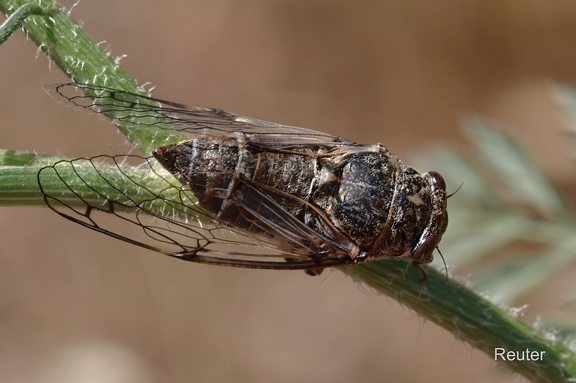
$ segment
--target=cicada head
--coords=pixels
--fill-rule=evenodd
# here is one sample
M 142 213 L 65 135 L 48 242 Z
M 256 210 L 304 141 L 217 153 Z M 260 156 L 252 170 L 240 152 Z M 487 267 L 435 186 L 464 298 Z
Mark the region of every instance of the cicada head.
M 418 240 L 411 251 L 410 258 L 416 263 L 429 263 L 434 259 L 432 254 L 438 245 L 447 227 L 448 223 L 447 203 L 446 186 L 443 177 L 438 173 L 434 171 L 430 171 L 424 175 L 430 187 L 430 196 L 428 220 L 426 223 Z

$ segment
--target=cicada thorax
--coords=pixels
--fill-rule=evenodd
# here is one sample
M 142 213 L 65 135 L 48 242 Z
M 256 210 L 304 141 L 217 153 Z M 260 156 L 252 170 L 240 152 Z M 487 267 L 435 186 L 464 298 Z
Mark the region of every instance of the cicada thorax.
M 412 255 L 427 228 L 433 209 L 431 189 L 434 185 L 429 176 L 405 165 L 381 145 L 363 145 L 344 143 L 336 149 L 333 145 L 325 147 L 317 146 L 275 148 L 245 140 L 241 135 L 220 140 L 213 137 L 199 138 L 156 149 L 154 155 L 179 181 L 194 193 L 200 206 L 211 213 L 215 219 L 231 227 L 241 229 L 251 234 L 261 237 L 285 250 L 291 248 L 291 242 L 308 242 L 299 246 L 310 250 L 310 257 L 343 256 L 352 261 Z M 420 256 L 419 262 L 429 262 L 431 258 L 426 247 L 426 257 Z M 307 228 L 314 236 L 301 234 L 301 225 Z
M 445 206 L 446 197 L 444 189 L 438 190 L 433 179 L 428 173 L 422 174 L 413 168 L 405 165 L 394 155 L 381 145 L 366 146 L 356 145 L 353 150 L 348 150 L 347 154 L 330 158 L 329 164 L 323 167 L 323 172 L 331 172 L 330 176 L 323 175 L 319 179 L 330 179 L 332 184 L 329 188 L 320 183 L 319 191 L 323 188 L 330 189 L 331 193 L 315 193 L 312 201 L 322 207 L 335 225 L 343 231 L 360 249 L 358 261 L 391 257 L 408 256 L 420 263 L 426 263 L 432 260 L 431 253 L 446 227 L 447 221 Z M 426 238 L 430 238 L 425 247 L 422 243 Z M 418 255 L 417 250 L 426 253 Z

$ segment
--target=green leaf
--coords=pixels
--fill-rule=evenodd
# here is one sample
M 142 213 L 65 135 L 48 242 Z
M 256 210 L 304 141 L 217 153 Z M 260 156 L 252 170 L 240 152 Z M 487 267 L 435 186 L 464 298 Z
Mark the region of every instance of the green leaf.
M 538 171 L 525 153 L 511 137 L 499 129 L 495 129 L 480 119 L 471 119 L 466 125 L 467 129 L 465 130 L 481 155 L 484 165 L 499 182 L 499 190 L 508 202 L 519 205 L 527 205 L 543 214 L 549 216 L 563 214 L 567 211 L 567 207 L 550 182 Z

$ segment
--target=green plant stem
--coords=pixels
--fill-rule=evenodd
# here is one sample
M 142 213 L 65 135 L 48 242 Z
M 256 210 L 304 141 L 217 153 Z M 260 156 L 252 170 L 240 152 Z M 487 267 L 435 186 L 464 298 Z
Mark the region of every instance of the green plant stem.
M 28 15 L 35 14 L 23 20 L 20 16 L 12 20 L 21 22 L 27 36 L 69 77 L 75 82 L 107 87 L 138 94 L 145 95 L 138 85 L 119 64 L 108 53 L 103 51 L 91 38 L 68 14 L 65 10 L 55 5 L 52 1 L 44 0 L 34 0 L 33 12 L 28 11 Z M 156 130 L 142 128 L 136 133 L 127 129 L 119 127 L 122 133 L 143 153 L 149 153 L 151 148 L 151 137 L 158 141 L 162 140 L 163 133 Z M 22 0 L 1 0 L 0 5 L 0 10 L 7 15 L 17 13 L 21 15 L 27 13 L 21 11 L 22 7 L 30 7 L 31 2 Z M 14 31 L 15 27 L 13 21 L 0 36 Z M 110 114 L 109 118 L 114 119 L 114 115 Z M 45 10 L 43 15 L 39 10 Z
M 37 177 L 38 171 L 44 166 L 53 163 L 61 158 L 50 156 L 41 156 L 35 153 L 0 149 L 0 206 L 44 206 L 43 196 L 38 186 Z M 61 190 L 56 191 L 61 193 Z
M 535 362 L 508 362 L 504 364 L 532 381 L 555 383 L 568 381 L 576 378 L 576 357 L 573 352 L 561 343 L 548 338 L 536 330 L 524 324 L 511 314 L 487 301 L 467 288 L 429 267 L 425 267 L 428 278 L 422 283 L 418 271 L 405 261 L 391 260 L 340 268 L 343 272 L 391 297 L 449 331 L 457 338 L 463 340 L 494 357 L 494 348 L 502 347 L 509 351 L 521 351 L 527 348 L 536 351 L 546 351 L 545 359 Z M 61 9 L 54 7 L 48 15 L 32 16 L 24 21 L 24 29 L 33 41 L 74 81 L 105 86 L 141 94 L 134 80 L 113 60 L 95 44 L 73 20 Z M 27 153 L 4 151 L 4 161 L 0 164 L 0 205 L 38 205 L 44 202 L 37 183 L 37 172 L 48 158 L 33 159 L 33 154 Z M 149 150 L 151 143 L 149 137 L 136 135 L 122 131 L 141 151 Z M 0 0 L 0 10 L 8 15 L 27 2 L 22 0 Z M 59 193 L 64 199 L 69 191 L 56 181 L 52 193 Z M 426 358 L 427 350 L 413 357 L 410 362 L 417 366 L 421 359 Z M 135 182 L 147 183 L 146 175 L 134 172 Z M 43 0 L 38 3 L 44 10 L 53 3 Z M 123 191 L 120 178 L 118 189 Z
M 23 27 L 28 37 L 37 44 L 40 48 L 61 70 L 75 82 L 86 83 L 105 86 L 113 86 L 114 88 L 136 93 L 140 92 L 135 81 L 105 52 L 97 45 L 67 13 L 64 9 L 54 5 L 51 0 L 35 0 L 34 3 L 42 9 L 49 10 L 47 15 L 32 16 L 23 21 Z M 7 15 L 14 13 L 21 7 L 30 5 L 30 1 L 18 0 L 1 0 L 0 5 L 0 10 Z
M 27 3 L 16 9 L 5 21 L 0 27 L 0 44 L 3 44 L 20 26 L 24 20 L 30 16 L 35 15 L 43 15 L 48 14 L 50 9 L 45 9 L 37 4 Z
M 39 168 L 34 166 L 0 166 L 0 206 L 40 206 L 44 204 L 42 194 L 38 188 L 36 179 Z
M 408 262 L 390 261 L 382 261 L 373 263 L 341 268 L 343 272 L 387 295 L 415 310 L 422 316 L 444 328 L 458 338 L 483 351 L 494 360 L 495 348 L 504 348 L 508 351 L 523 351 L 527 349 L 546 352 L 542 361 L 518 361 L 504 362 L 505 366 L 535 382 L 565 382 L 576 376 L 576 355 L 566 345 L 545 336 L 539 331 L 523 323 L 508 312 L 486 300 L 470 289 L 451 279 L 446 279 L 445 275 L 430 267 L 423 266 L 429 278 L 423 283 L 417 282 L 419 273 Z M 417 364 L 417 357 L 412 361 Z M 425 357 L 426 351 L 421 356 Z

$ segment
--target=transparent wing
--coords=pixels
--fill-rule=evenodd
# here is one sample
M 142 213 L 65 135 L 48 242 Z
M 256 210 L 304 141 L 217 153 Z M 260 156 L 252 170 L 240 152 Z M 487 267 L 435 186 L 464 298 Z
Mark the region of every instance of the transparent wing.
M 322 132 L 279 124 L 241 116 L 218 109 L 195 107 L 190 107 L 180 104 L 104 87 L 84 84 L 69 83 L 45 87 L 49 94 L 66 99 L 77 106 L 107 116 L 118 126 L 129 129 L 136 129 L 144 127 L 176 132 L 180 134 L 186 134 L 190 140 L 203 135 L 221 138 L 242 132 L 249 141 L 283 149 L 292 149 L 301 146 L 312 145 L 337 146 L 351 141 Z
M 257 237 L 220 223 L 198 206 L 192 194 L 188 191 L 153 159 L 134 156 L 99 156 L 58 162 L 53 165 L 42 168 L 38 174 L 39 185 L 48 206 L 62 216 L 81 225 L 121 240 L 167 255 L 195 262 L 242 267 L 284 269 L 314 269 L 345 264 L 352 261 L 346 254 L 348 244 L 335 233 L 333 239 L 326 238 L 308 227 L 289 214 L 271 198 L 272 191 L 263 189 L 250 182 L 245 184 L 262 199 L 261 209 L 250 211 L 237 200 L 239 210 L 249 211 L 255 223 L 268 235 Z

